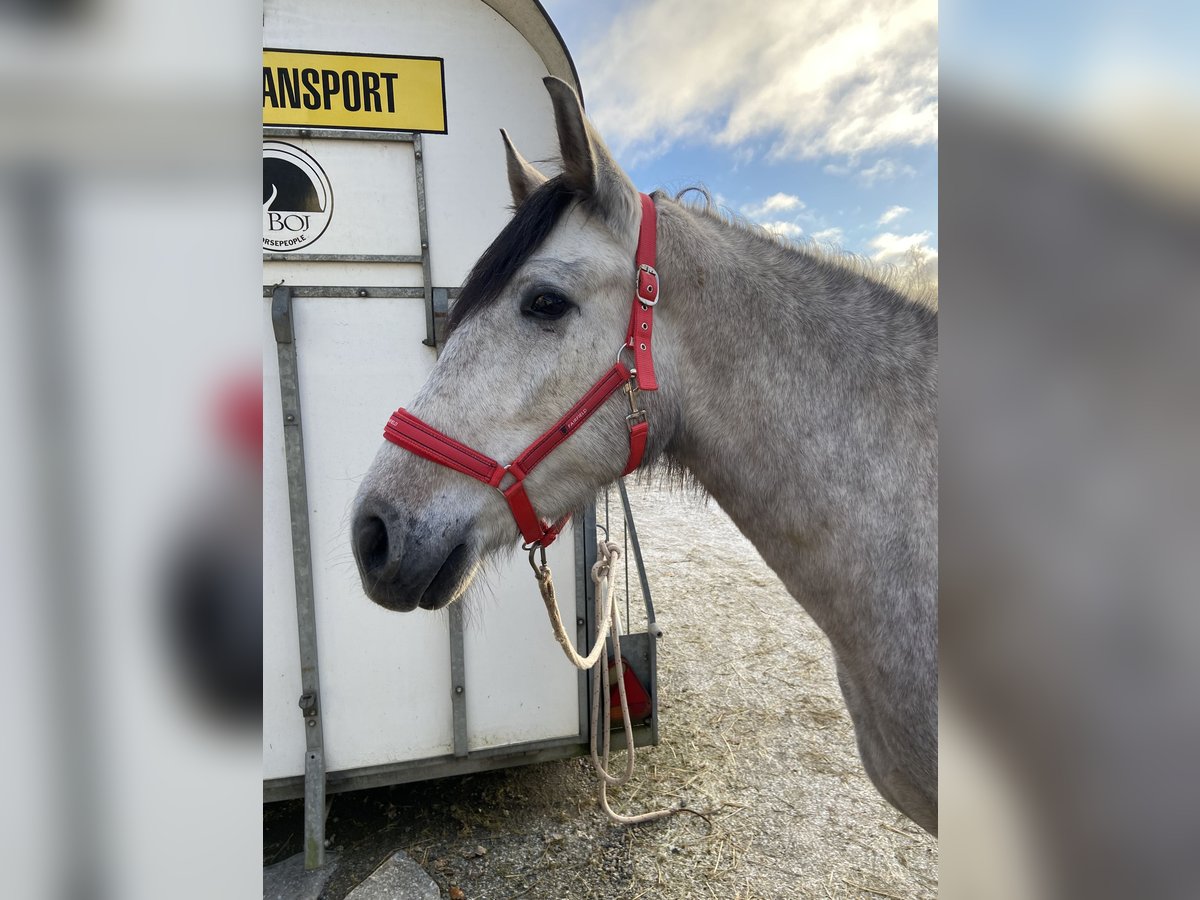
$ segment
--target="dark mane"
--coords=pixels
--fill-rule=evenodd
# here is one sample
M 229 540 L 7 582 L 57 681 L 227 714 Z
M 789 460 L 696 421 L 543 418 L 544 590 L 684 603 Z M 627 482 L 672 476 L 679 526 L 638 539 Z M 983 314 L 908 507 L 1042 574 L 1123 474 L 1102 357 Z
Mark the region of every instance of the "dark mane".
M 479 309 L 495 301 L 517 271 L 546 239 L 578 194 L 565 184 L 561 176 L 555 176 L 540 186 L 516 209 L 515 214 L 471 270 L 449 314 L 447 325 L 451 331 Z

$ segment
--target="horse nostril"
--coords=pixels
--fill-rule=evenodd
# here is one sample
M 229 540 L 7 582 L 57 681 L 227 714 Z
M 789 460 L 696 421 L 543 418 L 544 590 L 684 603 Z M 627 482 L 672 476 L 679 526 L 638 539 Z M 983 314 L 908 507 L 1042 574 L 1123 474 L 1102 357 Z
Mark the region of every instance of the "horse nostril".
M 386 526 L 383 520 L 376 515 L 363 516 L 354 526 L 354 545 L 359 564 L 365 572 L 376 572 L 385 567 L 388 559 L 388 535 Z

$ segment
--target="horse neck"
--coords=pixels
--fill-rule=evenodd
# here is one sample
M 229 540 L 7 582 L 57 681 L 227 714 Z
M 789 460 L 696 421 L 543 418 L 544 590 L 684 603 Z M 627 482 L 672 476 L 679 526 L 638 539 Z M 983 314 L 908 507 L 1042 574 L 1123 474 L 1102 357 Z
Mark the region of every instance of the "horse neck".
M 874 520 L 884 499 L 890 515 L 917 516 L 929 497 L 936 498 L 936 317 L 862 275 L 711 217 L 664 202 L 660 205 L 659 266 L 664 291 L 656 346 L 664 361 L 660 400 L 668 461 L 690 471 L 742 529 L 795 593 L 784 568 L 799 543 L 808 551 L 832 540 L 886 540 L 887 527 L 879 522 L 852 530 L 855 520 Z

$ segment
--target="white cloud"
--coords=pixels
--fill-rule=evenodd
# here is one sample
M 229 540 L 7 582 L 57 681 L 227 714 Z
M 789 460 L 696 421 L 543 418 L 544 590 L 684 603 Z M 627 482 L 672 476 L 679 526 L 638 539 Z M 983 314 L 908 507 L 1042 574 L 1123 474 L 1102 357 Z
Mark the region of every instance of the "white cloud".
M 760 223 L 762 227 L 776 235 L 790 239 L 794 239 L 803 235 L 803 228 L 799 225 L 793 222 L 783 221 L 771 221 Z
M 870 246 L 876 251 L 875 259 L 882 262 L 893 262 L 904 257 L 913 248 L 925 248 L 933 233 L 929 230 L 907 235 L 900 235 L 890 232 L 881 233 L 869 241 Z
M 804 234 L 804 229 L 795 219 L 805 217 L 806 204 L 797 196 L 778 191 L 757 203 L 746 204 L 740 207 L 741 214 L 754 221 L 768 231 L 778 236 L 795 240 Z M 784 218 L 787 213 L 792 213 L 791 221 Z
M 929 230 L 905 235 L 900 235 L 890 232 L 884 232 L 871 239 L 869 244 L 874 251 L 873 259 L 882 264 L 895 266 L 899 268 L 916 270 L 936 283 L 938 267 L 938 250 L 928 244 L 933 234 Z
M 834 155 L 853 159 L 888 148 L 931 144 L 937 141 L 937 2 L 926 0 L 759 0 L 749 15 L 744 5 L 721 0 L 649 0 L 622 13 L 608 32 L 578 56 L 582 82 L 588 86 L 589 111 L 599 130 L 618 152 L 642 158 L 662 148 L 663 142 L 684 139 L 737 148 L 756 141 L 770 158 L 802 159 Z
M 785 212 L 804 210 L 805 204 L 797 196 L 780 192 L 768 197 L 760 203 L 744 205 L 740 211 L 749 218 L 757 220 L 767 216 L 776 215 Z
M 898 205 L 891 206 L 881 215 L 876 224 L 882 226 L 890 223 L 910 212 L 910 208 Z
M 843 242 L 844 236 L 843 228 L 838 227 L 831 227 L 813 233 L 811 236 L 814 241 L 820 244 L 828 244 L 839 245 Z
M 866 186 L 872 186 L 877 182 L 894 180 L 902 176 L 911 178 L 916 175 L 916 171 L 909 165 L 885 158 L 881 158 L 873 166 L 856 172 L 856 177 Z
M 917 173 L 915 169 L 910 165 L 888 158 L 881 158 L 868 167 L 856 169 L 854 165 L 829 163 L 824 166 L 823 170 L 826 174 L 837 177 L 853 176 L 864 186 L 870 187 L 879 182 L 891 181 L 901 177 L 913 178 Z

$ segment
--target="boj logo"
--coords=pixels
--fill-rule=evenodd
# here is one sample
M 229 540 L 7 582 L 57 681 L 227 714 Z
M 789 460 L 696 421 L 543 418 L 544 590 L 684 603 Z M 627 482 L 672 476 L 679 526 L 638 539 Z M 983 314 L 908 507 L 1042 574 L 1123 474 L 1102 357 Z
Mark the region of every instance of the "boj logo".
M 315 159 L 299 148 L 280 141 L 263 141 L 263 251 L 290 253 L 312 244 L 324 233 L 331 219 L 333 210 L 333 195 L 328 177 Z

